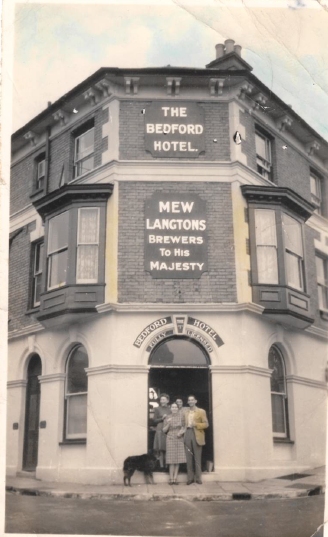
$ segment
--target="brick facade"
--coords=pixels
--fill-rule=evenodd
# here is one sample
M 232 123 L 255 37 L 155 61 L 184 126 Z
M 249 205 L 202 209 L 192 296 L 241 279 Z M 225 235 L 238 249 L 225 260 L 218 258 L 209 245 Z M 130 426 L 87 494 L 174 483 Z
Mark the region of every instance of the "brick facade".
M 16 231 L 11 234 L 11 238 L 9 252 L 9 321 L 8 328 L 9 332 L 21 329 L 35 324 L 35 321 L 29 316 L 26 313 L 29 307 L 32 275 L 31 272 L 31 252 L 30 233 L 34 226 L 34 222 Z
M 231 187 L 229 183 L 196 183 L 182 184 L 170 182 L 164 185 L 156 183 L 130 182 L 119 184 L 119 222 L 118 279 L 119 302 L 154 302 L 201 303 L 236 302 L 236 279 L 232 216 Z M 155 191 L 170 192 L 182 192 L 198 194 L 207 203 L 208 241 L 208 273 L 204 273 L 200 279 L 175 279 L 171 280 L 154 279 L 144 269 L 144 203 Z
M 131 101 L 121 101 L 120 106 L 120 129 L 119 133 L 120 141 L 120 159 L 125 160 L 161 160 L 167 162 L 168 160 L 181 161 L 185 161 L 185 158 L 165 159 L 155 158 L 148 152 L 144 148 L 145 116 L 142 112 L 151 102 Z M 217 102 L 215 103 L 199 103 L 204 110 L 205 124 L 205 153 L 200 154 L 197 160 L 218 161 L 230 161 L 230 155 L 229 124 L 228 104 Z

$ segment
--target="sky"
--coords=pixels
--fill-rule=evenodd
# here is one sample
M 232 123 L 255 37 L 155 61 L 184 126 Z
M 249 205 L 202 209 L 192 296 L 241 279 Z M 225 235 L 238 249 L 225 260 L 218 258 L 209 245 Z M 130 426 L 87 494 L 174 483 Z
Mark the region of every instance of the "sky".
M 255 75 L 308 122 L 322 136 L 328 140 L 328 48 L 325 41 L 328 31 L 328 0 L 275 0 L 272 8 L 270 0 L 162 0 L 141 2 L 137 0 L 113 0 L 95 4 L 89 2 L 69 3 L 50 0 L 39 4 L 26 1 L 15 4 L 14 19 L 12 102 L 13 100 L 12 133 L 47 107 L 48 100 L 53 102 L 101 67 L 193 66 L 201 68 L 215 58 L 215 45 L 230 37 L 241 45 L 243 58 L 253 66 Z

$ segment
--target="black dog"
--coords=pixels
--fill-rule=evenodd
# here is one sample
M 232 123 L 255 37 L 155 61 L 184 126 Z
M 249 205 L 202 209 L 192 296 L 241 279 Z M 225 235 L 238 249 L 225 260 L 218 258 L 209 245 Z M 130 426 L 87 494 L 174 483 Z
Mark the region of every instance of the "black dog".
M 131 486 L 131 478 L 135 471 L 136 470 L 144 473 L 145 478 L 147 483 L 154 484 L 153 476 L 153 472 L 156 466 L 157 459 L 154 455 L 150 454 L 145 454 L 137 456 L 131 456 L 125 459 L 123 466 L 124 478 L 124 486 Z

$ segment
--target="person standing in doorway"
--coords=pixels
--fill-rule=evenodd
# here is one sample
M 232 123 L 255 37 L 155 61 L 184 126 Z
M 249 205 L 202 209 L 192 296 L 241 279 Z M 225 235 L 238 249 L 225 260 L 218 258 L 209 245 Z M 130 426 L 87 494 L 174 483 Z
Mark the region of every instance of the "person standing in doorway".
M 186 430 L 184 439 L 187 465 L 187 486 L 195 482 L 202 485 L 201 459 L 202 451 L 202 446 L 205 445 L 205 433 L 204 431 L 209 425 L 205 410 L 201 409 L 196 406 L 197 401 L 194 395 L 188 395 L 188 401 L 189 409 L 187 409 L 184 416 L 185 418 Z
M 166 462 L 169 466 L 169 485 L 178 484 L 177 478 L 179 470 L 179 465 L 186 462 L 186 458 L 184 446 L 183 437 L 185 430 L 184 426 L 185 424 L 183 414 L 180 414 L 177 405 L 174 401 L 171 405 L 171 414 L 164 419 L 163 432 L 167 434 L 166 447 Z
M 154 440 L 153 448 L 157 456 L 159 457 L 160 467 L 164 469 L 165 463 L 166 441 L 166 435 L 163 431 L 163 424 L 165 417 L 171 413 L 169 406 L 169 396 L 163 392 L 160 396 L 159 406 L 155 408 L 154 416 L 153 421 L 156 425 L 156 430 Z
M 177 403 L 179 413 L 184 416 L 185 413 L 188 408 L 183 406 L 183 399 L 181 397 L 177 397 L 175 403 L 176 401 L 176 405 Z

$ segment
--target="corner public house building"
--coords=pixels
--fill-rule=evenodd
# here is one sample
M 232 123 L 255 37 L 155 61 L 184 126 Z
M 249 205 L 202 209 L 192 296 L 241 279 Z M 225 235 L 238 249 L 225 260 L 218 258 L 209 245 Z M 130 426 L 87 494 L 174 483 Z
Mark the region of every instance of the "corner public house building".
M 210 417 L 203 458 L 204 480 L 255 480 L 297 472 L 325 464 L 326 370 L 328 307 L 328 235 L 326 206 L 328 145 L 308 124 L 252 74 L 252 68 L 241 58 L 241 47 L 230 40 L 216 47 L 216 58 L 203 69 L 166 67 L 135 69 L 101 68 L 12 135 L 8 396 L 7 467 L 10 475 L 23 471 L 35 472 L 38 479 L 92 483 L 122 482 L 122 460 L 152 448 L 154 433 L 152 415 L 161 392 L 185 399 L 192 392 Z

